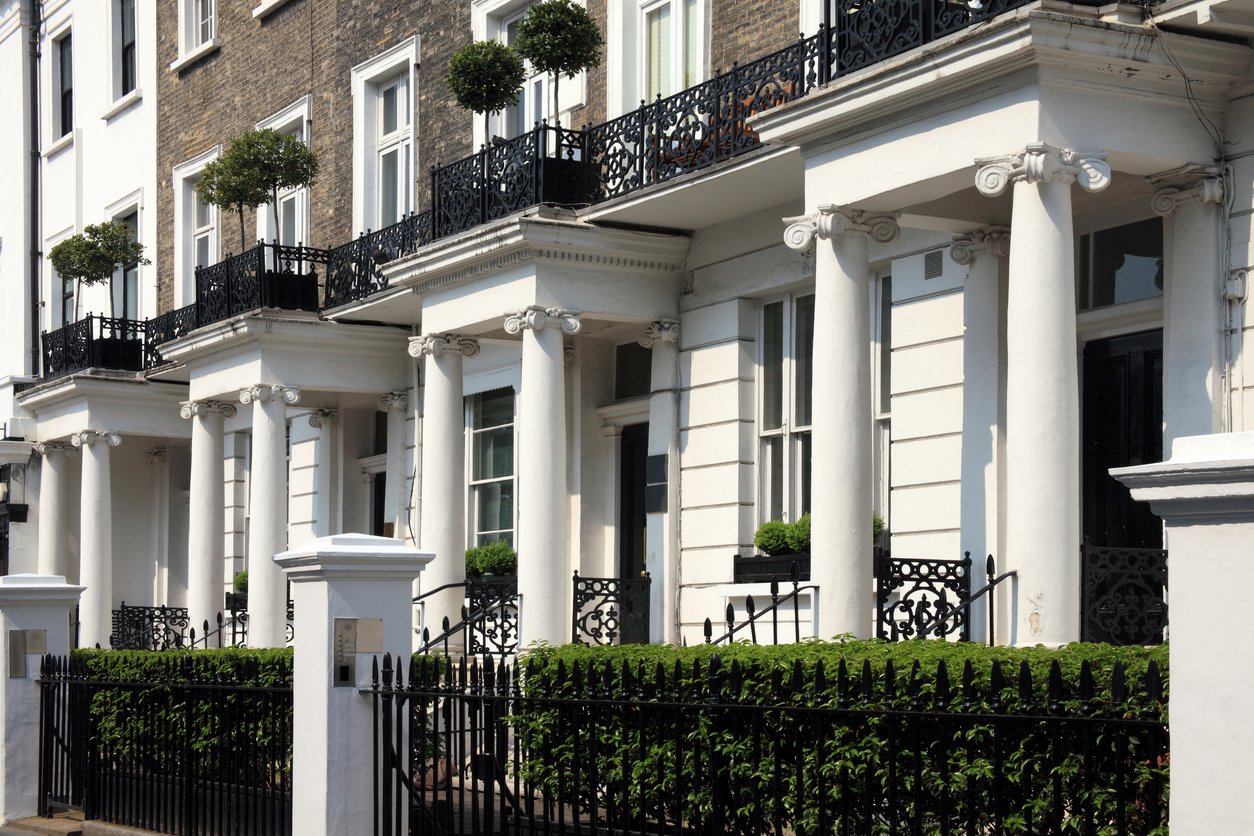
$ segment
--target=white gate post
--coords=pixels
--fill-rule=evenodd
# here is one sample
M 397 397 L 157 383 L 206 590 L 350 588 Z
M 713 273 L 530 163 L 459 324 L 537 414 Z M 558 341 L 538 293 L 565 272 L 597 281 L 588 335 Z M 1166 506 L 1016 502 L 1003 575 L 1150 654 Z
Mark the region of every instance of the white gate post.
M 40 744 L 40 698 L 38 681 L 42 653 L 64 655 L 70 652 L 69 617 L 85 587 L 67 584 L 63 576 L 19 574 L 0 577 L 0 675 L 3 679 L 3 696 L 0 700 L 0 727 L 3 733 L 0 800 L 0 823 L 36 815 L 38 811 L 38 771 Z
M 407 547 L 395 539 L 356 534 L 344 534 L 315 539 L 273 558 L 291 580 L 295 620 L 294 655 L 293 832 L 305 836 L 331 836 L 368 831 L 374 813 L 373 700 L 357 691 L 370 686 L 372 658 L 386 650 L 400 655 L 403 668 L 412 646 L 412 583 L 434 554 Z

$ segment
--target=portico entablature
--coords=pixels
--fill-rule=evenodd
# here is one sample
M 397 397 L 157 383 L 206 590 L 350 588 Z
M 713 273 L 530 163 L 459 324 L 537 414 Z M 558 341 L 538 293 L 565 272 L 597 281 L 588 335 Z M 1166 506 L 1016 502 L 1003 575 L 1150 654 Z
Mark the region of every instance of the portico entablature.
M 164 346 L 162 353 L 185 364 L 192 400 L 221 399 L 257 383 L 299 386 L 308 390 L 355 392 L 389 391 L 410 385 L 410 371 L 403 355 L 408 334 L 404 329 L 311 320 L 249 317 L 221 323 Z
M 1143 176 L 1215 155 L 1213 142 L 1192 112 L 1179 72 L 1170 64 L 1152 28 L 1099 20 L 1097 13 L 1050 2 L 1006 14 L 971 29 L 839 79 L 797 101 L 757 115 L 750 120 L 764 141 L 799 147 L 806 162 L 807 211 L 839 190 L 840 200 L 873 211 L 889 211 L 940 199 L 970 185 L 971 160 L 1035 143 L 1109 151 L 1112 170 Z M 1243 76 L 1249 48 L 1174 34 L 1170 47 L 1191 81 L 1197 106 L 1217 120 L 1228 90 Z
M 179 403 L 187 399 L 187 387 L 176 383 L 153 382 L 142 379 L 115 379 L 90 376 L 70 376 L 48 386 L 33 389 L 21 396 L 22 405 L 36 416 L 38 440 L 42 442 L 65 438 L 81 430 L 102 428 L 122 434 L 172 438 L 190 438 L 187 424 L 179 418 Z

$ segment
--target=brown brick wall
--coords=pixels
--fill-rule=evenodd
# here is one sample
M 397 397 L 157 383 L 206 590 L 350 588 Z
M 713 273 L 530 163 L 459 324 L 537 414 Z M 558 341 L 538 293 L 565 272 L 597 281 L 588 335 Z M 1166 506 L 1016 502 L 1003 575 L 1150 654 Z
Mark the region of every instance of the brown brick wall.
M 797 39 L 799 32 L 799 7 L 795 0 L 711 0 L 711 44 L 710 71 L 731 69 L 733 62 L 746 63 L 788 46 Z
M 608 59 L 603 50 L 601 65 L 587 72 L 587 99 L 583 108 L 575 114 L 574 127 L 591 124 L 598 124 L 606 121 L 607 108 L 606 97 L 607 70 L 606 65 Z M 606 0 L 587 0 L 587 7 L 590 14 L 599 25 L 603 39 L 608 42 L 607 22 L 607 7 Z

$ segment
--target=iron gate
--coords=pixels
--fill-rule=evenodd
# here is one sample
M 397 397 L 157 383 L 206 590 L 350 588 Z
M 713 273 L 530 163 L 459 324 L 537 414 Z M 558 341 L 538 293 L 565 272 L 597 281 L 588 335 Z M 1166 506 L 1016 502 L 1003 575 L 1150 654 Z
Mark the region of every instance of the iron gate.
M 576 643 L 603 645 L 644 644 L 649 642 L 649 615 L 651 588 L 651 576 L 646 572 L 642 578 L 582 578 L 575 571 L 572 622 L 572 641 Z
M 1081 641 L 1107 643 L 1117 645 L 1156 645 L 1163 642 L 1168 624 L 1167 587 L 1167 550 L 1157 549 L 1100 547 L 1084 543 L 1081 547 Z
M 917 637 L 918 625 L 925 623 L 937 625 L 925 632 L 936 638 L 953 636 L 962 641 L 969 640 L 969 608 L 964 608 L 941 620 L 939 616 L 952 610 L 971 596 L 971 560 L 969 553 L 961 560 L 900 559 L 877 553 L 875 564 L 877 610 L 877 637 L 893 641 Z

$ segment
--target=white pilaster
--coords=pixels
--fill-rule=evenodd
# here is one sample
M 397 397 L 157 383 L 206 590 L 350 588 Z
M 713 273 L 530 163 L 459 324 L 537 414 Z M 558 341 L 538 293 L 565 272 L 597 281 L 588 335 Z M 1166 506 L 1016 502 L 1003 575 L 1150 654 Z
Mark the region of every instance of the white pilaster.
M 1008 229 L 992 227 L 955 240 L 950 250 L 951 257 L 959 264 L 968 266 L 969 272 L 964 288 L 963 391 L 961 470 L 961 548 L 972 555 L 975 588 L 979 587 L 987 555 L 997 550 L 999 519 L 998 451 L 1002 433 L 1001 418 L 1002 391 L 999 383 L 1002 355 L 1000 344 L 1000 261 L 1008 255 L 1010 239 Z M 974 607 L 970 613 L 971 638 L 977 641 L 987 641 L 986 607 Z
M 293 753 L 293 832 L 307 836 L 332 836 L 359 832 L 373 819 L 376 801 L 373 783 L 376 766 L 370 741 L 375 733 L 372 698 L 360 696 L 358 688 L 370 688 L 373 657 L 383 649 L 395 655 L 407 676 L 411 642 L 411 585 L 432 556 L 388 539 L 355 533 L 311 540 L 293 551 L 274 556 L 274 563 L 292 582 L 293 601 L 301 622 L 300 640 L 295 642 L 293 723 L 296 730 Z M 351 687 L 334 687 L 336 649 L 334 623 L 336 619 L 381 619 L 381 646 L 369 648 L 366 625 L 357 622 L 356 680 Z
M 465 579 L 464 551 L 467 547 L 463 380 L 463 357 L 475 357 L 480 351 L 479 340 L 453 334 L 415 336 L 409 340 L 408 354 L 417 359 L 425 358 L 422 439 L 423 446 L 421 543 L 436 556 L 424 572 L 423 593 L 450 584 L 462 583 Z M 463 589 L 453 588 L 424 599 L 424 623 L 435 637 L 444 617 L 456 624 L 464 597 Z
M 214 626 L 218 613 L 224 610 L 225 511 L 224 452 L 224 420 L 235 416 L 237 411 L 234 405 L 212 401 L 188 401 L 181 405 L 180 416 L 192 420 L 188 538 L 188 613 L 190 625 L 202 634 L 205 621 Z
M 1221 346 L 1224 310 L 1220 292 L 1222 250 L 1224 185 L 1221 176 L 1206 176 L 1179 187 L 1162 188 L 1153 195 L 1152 208 L 1164 218 L 1165 257 L 1170 260 L 1165 270 L 1163 405 L 1163 450 L 1170 450 L 1172 441 L 1179 437 L 1208 434 L 1223 431 L 1223 415 L 1217 404 L 1222 403 L 1222 371 Z
M 108 649 L 112 626 L 112 528 L 109 448 L 119 445 L 120 437 L 112 432 L 88 430 L 71 436 L 72 445 L 81 449 L 83 458 L 80 509 L 80 583 L 86 588 L 81 600 L 79 639 L 80 647 L 91 648 L 97 644 Z
M 824 204 L 812 215 L 786 218 L 785 242 L 790 248 L 805 252 L 817 237 L 831 243 L 817 246 L 816 261 L 813 416 L 812 421 L 812 542 L 824 545 L 812 555 L 811 581 L 818 586 L 818 636 L 828 638 L 845 632 L 864 639 L 872 636 L 873 589 L 872 526 L 872 399 L 868 337 L 870 331 L 868 237 L 885 244 L 894 242 L 900 233 L 895 219 Z
M 1045 145 L 1029 145 L 1022 153 L 998 159 L 977 160 L 976 186 L 989 197 L 1001 194 L 1013 181 L 1013 194 L 1007 325 L 1007 531 L 1005 569 L 1017 570 L 1009 641 L 1017 645 L 1059 645 L 1079 638 L 1080 440 L 1071 184 L 1077 182 L 1087 191 L 1101 191 L 1111 180 L 1104 154 L 1082 154 Z
M 253 441 L 249 499 L 249 645 L 256 648 L 284 646 L 286 627 L 286 586 L 283 574 L 272 560 L 273 556 L 287 549 L 287 510 L 286 405 L 298 403 L 300 390 L 278 385 L 260 384 L 240 392 L 241 403 L 253 405 Z
M 572 580 L 568 568 L 568 539 L 566 399 L 563 335 L 576 335 L 582 327 L 577 312 L 533 306 L 506 317 L 505 330 L 523 336 L 519 417 L 518 527 L 517 540 L 520 605 L 520 647 L 525 647 L 538 640 L 559 644 L 569 640 L 570 620 L 567 603 Z
M 320 430 L 316 444 L 315 499 L 315 533 L 320 538 L 339 533 L 339 522 L 337 516 L 339 503 L 333 495 L 338 481 L 336 477 L 338 468 L 338 445 L 335 440 L 340 417 L 339 411 L 320 409 L 309 413 L 307 420 L 311 427 Z
M 68 458 L 78 455 L 78 449 L 69 444 L 60 442 L 48 442 L 37 445 L 35 449 L 42 458 L 39 503 L 39 530 L 38 565 L 40 574 L 63 576 L 68 575 L 68 536 L 69 532 L 67 478 Z
M 158 605 L 176 605 L 169 597 L 169 473 L 168 450 L 164 448 L 153 448 L 145 453 L 145 461 L 151 469 L 151 499 L 150 552 L 153 557 L 153 602 Z M 197 629 L 197 636 L 202 635 L 203 626 Z
M 386 448 L 387 462 L 384 505 L 385 509 L 384 525 L 391 527 L 392 537 L 404 541 L 406 534 L 404 527 L 407 523 L 404 512 L 406 495 L 405 486 L 407 475 L 405 465 L 406 453 L 405 424 L 409 401 L 407 394 L 401 390 L 380 396 L 377 401 L 377 408 L 386 414 Z
M 652 349 L 650 409 L 647 451 L 649 456 L 666 456 L 665 510 L 646 513 L 646 569 L 652 578 L 650 624 L 650 643 L 679 643 L 678 613 L 679 523 L 678 411 L 679 383 L 678 359 L 679 321 L 660 320 L 652 323 L 641 332 L 638 341 L 643 347 Z

